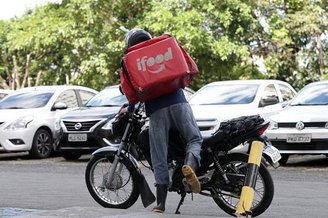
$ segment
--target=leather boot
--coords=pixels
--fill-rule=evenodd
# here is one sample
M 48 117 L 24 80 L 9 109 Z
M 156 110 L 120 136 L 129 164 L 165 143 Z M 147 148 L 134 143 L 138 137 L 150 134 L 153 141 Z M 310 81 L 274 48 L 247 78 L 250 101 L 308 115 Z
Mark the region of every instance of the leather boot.
M 184 176 L 186 179 L 186 181 L 190 187 L 191 191 L 195 193 L 199 193 L 200 191 L 201 190 L 199 181 L 195 172 L 198 168 L 198 164 L 197 160 L 192 153 L 187 153 L 185 160 L 185 162 L 182 168 L 182 172 Z
M 163 213 L 165 210 L 165 204 L 167 196 L 168 186 L 168 185 L 161 184 L 157 184 L 156 187 L 157 202 L 157 206 L 154 207 L 152 211 L 155 212 L 159 213 Z

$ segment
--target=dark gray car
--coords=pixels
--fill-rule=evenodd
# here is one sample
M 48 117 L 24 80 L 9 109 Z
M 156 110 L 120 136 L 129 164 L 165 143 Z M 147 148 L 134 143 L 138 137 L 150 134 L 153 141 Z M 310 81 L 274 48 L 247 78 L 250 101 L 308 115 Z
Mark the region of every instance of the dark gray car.
M 57 126 L 59 126 L 57 141 L 55 143 L 55 150 L 60 152 L 65 159 L 70 160 L 78 159 L 83 154 L 88 154 L 103 146 L 104 146 L 102 138 L 110 138 L 112 141 L 110 126 L 110 120 L 115 117 L 121 106 L 127 103 L 127 98 L 120 92 L 118 84 L 106 88 L 100 92 L 87 102 L 85 106 L 69 112 L 62 116 Z

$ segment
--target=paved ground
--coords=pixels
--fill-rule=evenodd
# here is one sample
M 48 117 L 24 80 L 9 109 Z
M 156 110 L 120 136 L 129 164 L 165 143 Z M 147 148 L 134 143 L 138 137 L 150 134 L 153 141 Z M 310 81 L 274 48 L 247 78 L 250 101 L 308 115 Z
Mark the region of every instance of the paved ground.
M 96 207 L 70 207 L 72 208 L 67 208 L 56 210 L 52 210 L 41 212 L 33 212 L 19 216 L 19 215 L 14 218 L 60 218 L 58 217 L 67 218 L 109 218 L 113 217 L 118 218 L 154 218 L 158 217 L 163 218 L 175 218 L 173 217 L 180 218 L 195 218 L 200 216 L 198 214 L 197 216 L 178 214 L 174 214 L 169 212 L 161 214 L 153 213 L 148 210 L 143 212 L 132 212 L 131 210 L 109 209 L 102 208 Z M 213 216 L 201 216 L 204 218 L 213 218 Z M 221 217 L 215 216 L 219 218 Z M 223 217 L 229 217 L 228 216 Z
M 144 209 L 139 199 L 131 208 L 124 210 L 103 208 L 92 199 L 85 187 L 83 172 L 85 168 L 86 161 L 72 162 L 65 161 L 60 158 L 53 158 L 45 160 L 32 160 L 24 158 L 17 159 L 2 157 L 0 161 L 0 218 L 101 218 L 112 217 L 125 218 L 143 217 L 147 218 L 154 217 L 168 218 L 202 217 L 207 218 L 211 217 L 226 218 L 230 217 L 215 205 L 213 200 L 196 194 L 192 202 L 189 195 L 181 209 L 181 215 L 174 214 L 179 198 L 175 193 L 169 193 L 166 214 L 155 214 L 151 212 L 152 205 Z M 275 196 L 272 203 L 266 212 L 260 217 L 271 218 L 283 217 L 288 218 L 306 218 L 327 217 L 328 212 L 327 201 L 328 191 L 327 187 L 328 175 L 328 161 L 327 157 L 310 158 L 306 162 L 303 157 L 297 157 L 292 159 L 289 165 L 271 171 L 275 184 Z M 144 171 L 151 185 L 153 176 Z M 35 209 L 21 209 L 23 208 L 37 208 Z

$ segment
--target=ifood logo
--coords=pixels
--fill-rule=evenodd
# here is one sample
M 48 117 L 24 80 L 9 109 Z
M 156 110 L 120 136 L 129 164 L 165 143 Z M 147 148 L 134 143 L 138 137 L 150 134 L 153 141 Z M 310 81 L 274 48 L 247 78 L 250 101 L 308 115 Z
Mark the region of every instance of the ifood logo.
M 164 70 L 165 68 L 165 62 L 170 60 L 173 59 L 172 50 L 170 46 L 167 51 L 163 54 L 159 54 L 155 57 L 149 57 L 145 56 L 141 58 L 138 58 L 137 61 L 138 70 L 141 71 L 146 71 L 147 67 L 151 67 L 155 65 L 155 64 L 159 65 L 158 69 L 156 70 L 148 70 L 150 73 L 157 74 Z

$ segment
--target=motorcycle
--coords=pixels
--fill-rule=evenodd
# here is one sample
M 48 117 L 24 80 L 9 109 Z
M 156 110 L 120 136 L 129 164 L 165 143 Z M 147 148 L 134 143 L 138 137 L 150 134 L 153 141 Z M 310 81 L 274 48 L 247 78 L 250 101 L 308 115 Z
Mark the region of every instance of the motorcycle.
M 236 216 L 237 205 L 241 196 L 243 187 L 248 181 L 252 181 L 254 192 L 254 199 L 251 203 L 251 208 L 244 213 L 251 213 L 254 217 L 264 213 L 271 203 L 274 195 L 274 184 L 268 168 L 269 164 L 277 168 L 280 155 L 279 151 L 273 146 L 263 133 L 270 124 L 259 115 L 240 117 L 221 123 L 220 128 L 210 137 L 203 139 L 201 155 L 201 166 L 196 173 L 201 185 L 201 190 L 199 194 L 213 198 L 216 204 L 224 211 L 232 216 Z M 86 167 L 85 176 L 86 185 L 89 192 L 96 202 L 104 207 L 126 209 L 132 206 L 137 200 L 140 194 L 143 205 L 147 207 L 154 202 L 155 198 L 141 170 L 140 163 L 152 169 L 149 147 L 149 135 L 142 104 L 140 104 L 133 113 L 122 117 L 117 117 L 112 123 L 112 131 L 114 135 L 121 137 L 121 143 L 113 144 L 108 139 L 103 139 L 108 146 L 103 147 L 94 152 Z M 168 191 L 177 193 L 182 196 L 175 213 L 180 214 L 180 207 L 184 201 L 186 194 L 192 193 L 182 174 L 181 169 L 183 165 L 186 151 L 181 145 L 185 144 L 183 139 L 177 131 L 172 130 L 169 135 L 168 158 L 168 163 L 171 181 Z M 260 151 L 260 164 L 252 174 L 248 162 L 250 156 L 246 153 L 232 153 L 231 150 L 241 144 L 252 147 L 255 140 L 264 144 L 263 153 Z

